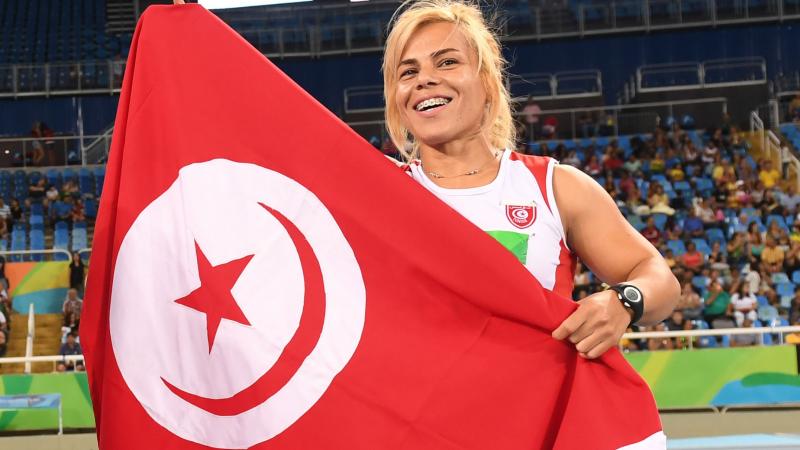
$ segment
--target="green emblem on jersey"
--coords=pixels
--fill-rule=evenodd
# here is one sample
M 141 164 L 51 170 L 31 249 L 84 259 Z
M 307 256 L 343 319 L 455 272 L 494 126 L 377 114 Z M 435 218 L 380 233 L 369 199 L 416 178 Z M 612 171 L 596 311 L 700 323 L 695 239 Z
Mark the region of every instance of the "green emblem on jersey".
M 526 264 L 529 235 L 521 233 L 509 231 L 487 231 L 487 233 L 495 239 L 515 256 L 523 265 Z

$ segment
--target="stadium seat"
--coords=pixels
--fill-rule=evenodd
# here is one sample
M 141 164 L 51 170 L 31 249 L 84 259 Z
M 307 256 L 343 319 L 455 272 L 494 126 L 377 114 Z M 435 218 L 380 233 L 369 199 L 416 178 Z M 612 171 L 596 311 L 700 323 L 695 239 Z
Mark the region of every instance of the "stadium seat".
M 707 255 L 711 253 L 711 248 L 706 240 L 702 238 L 693 238 L 692 241 L 695 245 L 697 250 L 704 255 Z
M 655 226 L 661 231 L 663 231 L 668 217 L 666 214 L 656 213 L 657 214 L 652 214 L 653 220 L 654 218 Z
M 771 275 L 771 279 L 772 283 L 776 284 L 787 283 L 793 283 L 789 278 L 787 274 L 782 272 L 778 272 Z
M 706 237 L 709 243 L 713 245 L 714 242 L 719 242 L 723 249 L 723 251 L 725 246 L 726 240 L 724 234 L 721 229 L 715 228 L 711 228 L 705 231 Z
M 697 275 L 692 278 L 692 285 L 696 288 L 700 290 L 706 289 L 706 288 L 708 284 L 708 277 L 701 275 Z
M 684 242 L 679 240 L 671 240 L 667 242 L 667 246 L 673 253 L 675 257 L 682 255 L 687 252 L 686 250 Z

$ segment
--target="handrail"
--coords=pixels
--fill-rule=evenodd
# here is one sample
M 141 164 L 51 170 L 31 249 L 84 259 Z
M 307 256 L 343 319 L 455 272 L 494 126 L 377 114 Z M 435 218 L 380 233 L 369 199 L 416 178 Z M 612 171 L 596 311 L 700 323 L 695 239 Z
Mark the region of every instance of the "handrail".
M 793 326 L 768 327 L 746 328 L 734 328 L 691 330 L 659 331 L 637 332 L 625 333 L 622 338 L 633 339 L 659 339 L 668 338 L 691 337 L 738 335 L 788 333 L 800 332 L 800 326 Z
M 0 251 L 0 256 L 19 255 L 33 255 L 40 254 L 44 255 L 51 254 L 64 254 L 67 258 L 71 258 L 71 254 L 68 250 L 57 248 L 52 249 L 32 250 L 10 250 Z
M 26 350 L 25 355 L 28 359 L 33 356 L 33 343 L 35 336 L 35 323 L 34 304 L 30 302 L 28 312 L 28 331 L 26 339 Z M 24 373 L 29 374 L 31 371 L 31 365 L 30 361 L 25 361 Z
M 62 140 L 66 141 L 77 140 L 82 137 L 78 135 L 71 135 L 69 136 L 59 136 L 37 137 L 0 137 L 0 143 L 7 142 L 22 142 L 45 141 L 57 141 Z M 104 137 L 104 135 L 84 135 L 83 138 L 86 139 L 100 139 Z

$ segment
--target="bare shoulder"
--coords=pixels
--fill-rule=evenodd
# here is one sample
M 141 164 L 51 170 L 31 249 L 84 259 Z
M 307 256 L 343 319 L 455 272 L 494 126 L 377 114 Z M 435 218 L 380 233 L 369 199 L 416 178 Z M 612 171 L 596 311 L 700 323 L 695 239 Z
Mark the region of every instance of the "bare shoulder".
M 572 166 L 559 164 L 554 167 L 553 182 L 554 195 L 562 216 L 562 221 L 566 227 L 571 219 L 576 215 L 584 212 L 595 211 L 599 208 L 610 208 L 616 210 L 616 206 L 611 198 L 599 184 L 587 174 Z

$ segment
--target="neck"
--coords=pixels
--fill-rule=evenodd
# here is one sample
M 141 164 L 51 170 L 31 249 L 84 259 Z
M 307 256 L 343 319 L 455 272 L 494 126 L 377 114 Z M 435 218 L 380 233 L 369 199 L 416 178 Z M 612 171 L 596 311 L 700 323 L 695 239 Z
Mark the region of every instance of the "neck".
M 489 183 L 496 177 L 499 167 L 499 159 L 494 158 L 495 151 L 484 136 L 476 135 L 468 138 L 460 139 L 437 145 L 420 144 L 420 157 L 425 173 L 433 172 L 442 175 L 443 178 L 430 177 L 434 182 L 442 187 L 457 188 L 464 188 L 480 186 Z M 463 174 L 479 169 L 478 173 L 467 176 Z

